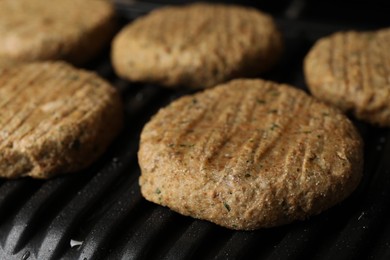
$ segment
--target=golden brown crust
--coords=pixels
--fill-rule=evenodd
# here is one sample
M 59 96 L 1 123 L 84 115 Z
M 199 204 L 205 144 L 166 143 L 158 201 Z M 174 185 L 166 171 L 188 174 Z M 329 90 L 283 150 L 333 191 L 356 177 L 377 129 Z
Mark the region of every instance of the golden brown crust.
M 140 147 L 138 157 L 142 173 L 139 181 L 143 196 L 148 200 L 168 207 L 182 214 L 204 219 L 232 229 L 247 230 L 280 225 L 318 213 L 345 199 L 356 187 L 361 179 L 363 158 L 361 138 L 350 121 L 340 112 L 308 96 L 303 92 L 288 86 L 260 80 L 235 80 L 195 95 L 183 97 L 159 111 L 145 127 L 141 135 Z
M 90 165 L 97 157 L 101 155 L 121 129 L 122 121 L 122 108 L 119 96 L 113 87 L 92 73 L 76 69 L 62 62 L 43 62 L 17 66 L 0 71 L 0 177 L 13 178 L 28 176 L 36 178 L 48 178 L 58 174 L 78 171 Z
M 390 29 L 383 29 L 375 32 L 359 32 L 353 31 L 343 32 L 339 32 L 319 40 L 310 51 L 305 59 L 305 75 L 307 83 L 313 95 L 321 99 L 346 111 L 352 111 L 357 118 L 376 124 L 383 126 L 390 126 L 390 79 L 389 75 L 390 67 L 390 50 L 389 46 L 390 38 Z
M 0 60 L 23 61 L 50 60 L 62 59 L 77 64 L 84 63 L 98 53 L 101 49 L 112 37 L 115 29 L 114 12 L 113 6 L 108 1 L 94 0 L 58 0 L 54 1 L 40 0 L 1 0 L 0 5 Z
M 186 6 L 161 8 L 144 17 L 138 19 L 123 29 L 116 37 L 113 42 L 112 59 L 116 71 L 120 76 L 133 81 L 155 82 L 170 87 L 181 85 L 197 88 L 210 87 L 230 79 L 241 76 L 253 76 L 270 68 L 277 60 L 281 54 L 282 46 L 281 36 L 272 18 L 268 15 L 257 10 L 243 7 L 215 4 L 198 3 Z

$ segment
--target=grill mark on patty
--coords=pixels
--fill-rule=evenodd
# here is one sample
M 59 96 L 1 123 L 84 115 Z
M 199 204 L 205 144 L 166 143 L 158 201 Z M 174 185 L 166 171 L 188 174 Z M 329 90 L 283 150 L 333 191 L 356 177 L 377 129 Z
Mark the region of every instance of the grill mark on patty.
M 68 102 L 67 104 L 62 106 L 62 110 L 56 111 L 56 114 L 49 119 L 48 118 L 47 126 L 54 125 L 58 125 L 59 129 L 63 125 L 76 120 L 82 122 L 100 109 L 100 107 L 96 104 L 100 103 L 104 104 L 109 101 L 104 97 L 100 95 L 95 98 L 92 96 L 100 92 L 98 87 L 81 87 L 89 82 L 89 77 L 82 77 L 76 84 L 72 84 L 73 89 L 77 91 L 72 94 L 73 98 L 72 102 Z M 47 127 L 40 132 L 37 131 L 35 134 L 36 138 L 48 138 L 49 135 L 57 130 L 51 127 Z M 84 111 L 82 118 L 78 115 L 81 113 L 80 109 Z M 63 90 L 70 86 L 65 86 L 67 87 L 62 87 Z M 93 104 L 90 99 L 93 99 L 95 103 Z M 77 106 L 82 102 L 83 106 Z M 40 128 L 36 129 L 40 131 Z
M 380 32 L 382 33 L 381 35 L 382 37 L 379 36 L 377 41 L 379 49 L 380 64 L 383 66 L 384 72 L 383 76 L 384 76 L 386 84 L 387 87 L 390 88 L 390 61 L 389 56 L 390 58 L 390 52 L 388 43 L 390 42 L 390 32 L 386 34 L 383 37 L 384 32 Z M 389 36 L 387 38 L 387 40 L 385 36 Z
M 349 64 L 349 57 L 350 57 L 348 53 L 349 43 L 349 37 L 347 36 L 343 36 L 344 41 L 343 44 L 343 48 L 341 48 L 341 56 L 342 54 L 340 61 L 342 61 L 342 62 L 341 66 L 340 66 L 344 73 L 343 74 L 344 82 L 341 84 L 340 84 L 343 88 L 344 86 L 344 93 L 349 93 L 350 89 L 350 84 L 352 84 L 352 83 L 349 76 L 350 75 Z
M 390 86 L 390 79 L 388 75 L 390 64 L 390 53 L 387 44 L 386 37 L 390 37 L 390 27 L 379 31 L 363 32 L 350 31 L 344 32 L 339 32 L 320 40 L 310 51 L 305 60 L 305 75 L 310 89 L 317 98 L 322 99 L 346 111 L 352 111 L 357 118 L 376 124 L 387 127 L 390 123 L 390 107 L 389 103 L 390 91 L 388 90 Z M 343 77 L 334 76 L 338 66 L 342 70 L 347 70 Z M 342 52 L 344 59 L 337 59 L 335 53 Z M 324 53 L 332 53 L 332 59 L 327 57 Z M 332 70 L 328 72 L 328 64 L 332 64 Z M 339 42 L 340 38 L 344 38 L 346 42 Z
M 270 16 L 253 9 L 227 5 L 198 3 L 179 7 L 162 8 L 142 17 L 123 29 L 115 38 L 113 46 L 113 63 L 116 70 L 122 77 L 132 80 L 158 82 L 166 86 L 176 87 L 185 85 L 196 88 L 212 87 L 217 83 L 241 76 L 252 76 L 253 71 L 261 72 L 273 65 L 279 56 L 282 48 L 280 34 Z M 154 63 L 153 72 L 144 66 L 146 58 Z M 240 41 L 246 43 L 240 45 Z M 225 50 L 222 56 L 221 50 Z
M 12 142 L 17 141 L 14 139 L 19 139 L 18 133 L 23 129 L 21 125 L 31 125 L 30 129 L 34 129 L 34 133 L 41 122 L 37 122 L 38 124 L 31 122 L 31 117 L 35 115 L 39 118 L 42 113 L 40 110 L 41 106 L 39 105 L 43 103 L 48 100 L 52 100 L 54 97 L 63 95 L 67 93 L 72 92 L 80 86 L 74 85 L 68 85 L 69 81 L 63 80 L 62 76 L 67 76 L 66 70 L 58 72 L 58 70 L 50 74 L 46 73 L 41 73 L 40 80 L 33 85 L 29 85 L 29 89 L 35 96 L 32 102 L 34 103 L 29 102 L 24 110 L 18 113 L 13 117 L 16 119 L 26 111 L 28 112 L 12 127 L 12 121 L 8 123 L 11 127 L 11 129 L 7 129 L 7 133 L 12 133 L 6 137 Z M 30 97 L 29 93 L 24 92 L 25 96 L 21 95 L 15 98 L 21 102 L 14 105 L 16 111 L 19 106 L 23 107 L 23 102 L 30 100 L 31 96 Z M 47 86 L 55 86 L 51 87 L 45 88 L 46 91 L 39 91 L 43 83 Z M 27 131 L 21 134 L 24 136 L 31 133 Z M 54 74 L 57 77 L 50 77 Z M 56 74 L 61 72 L 64 74 Z M 21 82 L 20 84 L 22 85 L 25 83 Z
M 238 112 L 234 118 L 234 124 L 231 126 L 223 146 L 219 147 L 219 150 L 214 158 L 214 162 L 211 164 L 215 164 L 221 161 L 220 164 L 225 165 L 224 168 L 227 169 L 232 168 L 239 164 L 245 164 L 245 160 L 238 161 L 238 158 L 242 155 L 242 151 L 246 146 L 245 142 L 254 137 L 250 137 L 244 142 L 237 140 L 236 136 L 242 135 L 243 132 L 254 131 L 250 126 L 251 119 L 253 116 L 257 105 L 255 100 L 253 100 L 253 91 L 249 89 L 249 90 L 243 92 L 243 97 L 236 96 L 235 94 L 231 95 L 232 100 L 241 100 L 239 108 L 233 110 Z M 226 145 L 233 143 L 237 144 L 237 147 L 227 148 Z M 237 118 L 241 118 L 238 122 Z M 222 167 L 218 167 L 219 170 Z M 246 167 L 245 165 L 242 167 Z
M 8 73 L 1 77 L 4 80 L 0 84 L 2 90 L 2 101 L 0 105 L 0 112 L 8 110 L 7 105 L 12 101 L 18 97 L 23 96 L 24 92 L 30 89 L 25 87 L 25 82 L 31 82 L 39 78 L 43 71 L 36 70 L 29 68 L 26 72 L 25 78 L 12 76 L 17 74 L 17 70 L 13 70 L 11 75 L 6 75 L 10 73 Z M 13 115 L 9 115 L 11 116 L 5 121 L 3 117 L 1 124 L 5 125 L 8 124 L 9 120 L 12 119 Z M 12 88 L 11 95 L 8 93 Z M 8 95 L 4 97 L 4 93 L 7 93 Z M 33 73 L 29 73 L 30 70 Z
M 35 79 L 33 84 L 27 84 L 31 81 L 18 82 L 27 89 L 20 95 L 11 100 L 7 113 L 15 115 L 6 126 L 1 129 L 0 133 L 8 135 L 4 140 L 0 140 L 0 148 L 4 150 L 5 157 L 0 158 L 5 164 L 4 172 L 0 176 L 14 178 L 27 175 L 38 178 L 47 178 L 54 174 L 65 173 L 61 171 L 74 171 L 86 167 L 107 145 L 119 129 L 121 116 L 119 112 L 120 102 L 114 91 L 105 81 L 90 73 L 76 69 L 62 62 L 46 62 L 23 65 L 12 70 L 17 72 L 14 76 L 23 79 L 24 74 L 28 77 L 30 72 L 39 71 L 39 80 Z M 13 85 L 7 84 L 11 79 L 8 82 L 3 73 L 2 78 L 4 83 L 0 88 L 6 93 L 13 93 Z M 81 141 L 81 148 L 70 151 L 73 139 Z M 112 120 L 111 132 L 105 131 L 102 124 L 107 120 Z M 99 148 L 92 154 L 87 154 L 94 145 Z M 23 157 L 28 161 L 29 167 L 21 165 Z M 6 160 L 15 160 L 16 166 L 8 165 Z M 4 110 L 0 110 L 0 118 L 3 118 Z M 74 155 L 80 155 L 81 161 Z M 66 127 L 62 131 L 60 127 Z
M 200 136 L 197 135 L 198 144 L 196 145 L 200 148 L 197 149 L 198 153 L 194 156 L 202 158 L 203 166 L 205 167 L 213 156 L 214 156 L 213 151 L 208 153 L 208 149 L 214 145 L 209 143 L 214 138 L 223 141 L 224 137 L 215 136 L 216 131 L 221 131 L 223 136 L 224 132 L 224 127 L 223 127 L 226 122 L 226 114 L 218 114 L 216 119 L 212 118 L 208 118 L 209 115 L 215 115 L 216 111 L 220 112 L 220 107 L 218 106 L 218 102 L 215 102 L 212 97 L 205 97 L 213 104 L 210 106 L 205 105 L 201 107 L 207 112 L 201 114 L 205 117 L 198 117 L 196 123 L 203 122 L 201 123 L 207 122 L 206 125 L 194 125 L 194 128 L 199 127 L 204 128 Z M 211 128 L 209 124 L 211 124 Z
M 372 92 L 371 87 L 373 87 L 370 83 L 370 76 L 367 69 L 367 63 L 366 54 L 364 51 L 359 53 L 359 66 L 358 66 L 362 81 L 361 80 L 362 84 L 363 90 L 365 94 L 363 99 L 361 101 L 362 104 L 361 105 L 365 106 L 367 105 L 367 101 L 371 99 L 372 97 Z M 367 48 L 367 46 L 365 43 L 365 48 Z
M 188 135 L 192 135 L 193 134 L 192 129 L 196 129 L 201 121 L 218 106 L 218 102 L 213 102 L 211 105 L 212 100 L 208 100 L 210 101 L 205 103 L 207 104 L 201 106 L 196 109 L 196 114 L 189 106 L 185 111 L 183 108 L 182 112 L 184 113 L 179 114 L 176 118 L 178 121 L 182 120 L 182 118 L 186 118 L 187 122 L 183 130 L 178 136 L 177 140 L 184 139 L 186 139 Z M 192 104 L 193 106 L 197 106 L 197 99 L 196 97 L 191 99 Z
M 341 57 L 340 62 L 338 69 L 344 71 L 344 74 L 340 76 L 337 80 L 341 80 L 340 85 L 344 89 L 338 89 L 339 93 L 338 96 L 339 100 L 342 96 L 348 96 L 347 100 L 349 103 L 349 98 L 356 88 L 360 88 L 363 86 L 356 86 L 355 81 L 356 77 L 360 77 L 361 73 L 356 65 L 355 59 L 358 59 L 359 53 L 354 53 L 353 46 L 355 41 L 354 40 L 353 35 L 349 35 L 339 34 L 338 37 L 344 40 L 340 45 L 333 46 L 335 49 L 339 49 Z M 346 109 L 350 109 L 350 105 L 348 102 L 346 105 Z M 340 99 L 338 102 L 340 103 Z M 339 86 L 336 87 L 339 88 Z
M 288 102 L 288 96 L 283 94 L 281 89 L 280 91 L 280 95 L 275 99 L 271 103 L 269 98 L 265 97 L 265 98 L 269 104 L 263 106 L 267 109 L 274 108 L 276 103 L 276 108 L 280 114 L 285 115 L 282 117 L 275 113 L 271 113 L 270 111 L 264 111 L 267 113 L 265 115 L 257 114 L 257 118 L 261 118 L 262 122 L 260 123 L 263 125 L 262 132 L 261 141 L 258 146 L 254 147 L 254 155 L 253 162 L 254 164 L 263 160 L 264 160 L 273 149 L 273 147 L 277 142 L 282 140 L 287 128 L 290 127 L 290 124 L 293 118 L 296 113 L 295 112 L 297 102 L 296 100 L 292 103 Z M 278 89 L 273 86 L 269 85 L 269 87 L 266 91 L 266 95 L 270 90 Z
M 73 113 L 79 113 L 78 109 L 81 109 L 77 105 L 81 101 L 74 101 L 76 102 L 71 102 L 64 104 L 53 114 L 49 117 L 45 123 L 45 125 L 39 124 L 34 128 L 34 132 L 28 132 L 18 138 L 21 146 L 23 146 L 23 139 L 26 135 L 30 134 L 29 139 L 33 138 L 37 140 L 46 136 L 51 136 L 49 134 L 59 130 L 52 127 L 52 126 L 57 124 L 60 129 L 61 125 L 65 125 L 67 120 L 72 117 Z M 84 118 L 89 116 L 90 113 L 93 113 L 88 109 L 83 107 L 83 110 L 89 111 L 85 114 Z M 78 90 L 75 92 L 84 92 L 88 89 L 83 88 Z M 37 111 L 38 109 L 41 107 L 37 107 Z M 79 121 L 83 121 L 83 117 L 82 119 Z M 60 94 L 62 93 L 57 93 Z
M 212 154 L 206 157 L 207 162 L 212 165 L 213 165 L 222 160 L 223 162 L 228 161 L 226 168 L 233 166 L 238 163 L 235 158 L 242 158 L 249 146 L 255 150 L 251 153 L 252 157 L 247 159 L 253 161 L 257 150 L 252 144 L 260 143 L 261 136 L 263 136 L 263 130 L 257 131 L 251 124 L 255 111 L 262 110 L 255 116 L 264 118 L 270 121 L 270 122 L 275 121 L 275 118 L 266 114 L 270 111 L 266 109 L 274 105 L 264 106 L 264 109 L 255 108 L 259 106 L 254 99 L 253 95 L 257 91 L 250 89 L 243 92 L 246 94 L 240 96 L 235 94 L 229 95 L 229 99 L 224 96 L 223 100 L 227 103 L 235 103 L 234 108 L 226 113 L 230 114 L 231 111 L 234 111 L 233 115 L 227 116 L 228 120 L 223 119 L 222 122 L 228 121 L 222 127 L 214 127 L 214 129 L 223 130 L 216 135 L 220 139 L 214 143 L 216 143 L 215 147 L 208 142 L 208 146 L 205 146 L 202 150 L 202 154 L 206 150 L 213 150 Z M 241 145 L 234 137 L 241 132 L 249 132 L 253 130 L 253 135 L 248 137 Z M 225 145 L 231 143 L 237 144 L 233 151 L 228 149 L 224 149 Z M 205 136 L 210 136 L 210 139 L 215 136 L 214 130 L 211 135 L 205 132 Z M 281 100 L 277 99 L 272 102 L 277 103 L 282 102 Z M 269 123 L 267 129 L 272 128 L 272 123 Z M 275 142 L 279 136 L 275 135 Z M 268 146 L 268 147 L 272 147 L 272 141 Z M 246 106 L 249 102 L 252 105 Z M 258 155 L 258 159 L 262 157 Z M 237 120 L 239 117 L 240 121 Z
M 230 132 L 229 119 L 231 116 L 230 111 L 227 112 L 223 111 L 223 113 L 219 115 L 216 121 L 217 122 L 211 130 L 211 132 L 205 131 L 201 137 L 201 139 L 207 140 L 202 144 L 202 160 L 204 165 L 212 164 L 213 159 L 220 154 L 220 148 L 224 146 L 228 140 L 229 130 Z M 233 117 L 237 116 L 237 113 L 233 113 Z M 241 102 L 236 102 L 236 106 Z M 203 136 L 210 136 L 204 138 Z
M 335 52 L 335 47 L 334 49 L 336 39 L 334 38 L 333 37 L 329 44 L 330 45 L 329 52 L 330 52 L 329 57 L 329 64 L 331 76 L 335 77 L 335 75 L 336 75 L 334 71 L 335 69 L 335 62 L 334 64 L 335 57 L 334 57 L 335 55 L 334 50 Z
M 12 93 L 10 96 L 11 97 L 9 101 L 13 101 L 11 105 L 15 107 L 19 106 L 23 106 L 26 101 L 28 102 L 31 100 L 32 94 L 37 94 L 34 92 L 34 88 L 36 85 L 36 79 L 39 78 L 39 81 L 46 84 L 46 81 L 50 80 L 50 78 L 43 78 L 47 76 L 45 71 L 39 70 L 38 69 L 36 73 L 33 68 L 26 67 L 26 75 L 22 77 L 19 75 L 12 77 L 13 76 L 3 77 L 7 80 L 6 85 L 4 82 L 2 89 L 5 91 L 3 92 Z M 21 86 L 22 92 L 18 92 L 14 93 L 15 84 L 17 86 Z M 25 78 L 25 76 L 29 76 L 30 74 L 31 78 Z M 17 83 L 13 84 L 13 82 L 15 79 Z M 15 103 L 15 100 L 19 102 L 20 103 Z M 31 74 L 28 71 L 32 70 Z M 15 71 L 17 70 L 12 70 Z
M 19 132 L 15 130 L 21 127 L 37 109 L 38 107 L 34 105 L 30 104 L 26 106 L 19 112 L 9 121 L 7 125 L 8 127 L 2 129 L 3 133 L 9 141 L 13 142 L 14 136 Z M 51 93 L 46 91 L 45 95 L 41 96 L 40 97 L 35 100 L 39 102 L 41 101 L 47 96 Z
M 301 219 L 324 210 L 348 195 L 357 186 L 361 169 L 352 169 L 353 165 L 362 158 L 360 140 L 352 124 L 336 110 L 310 98 L 301 91 L 259 80 L 236 80 L 194 96 L 202 103 L 210 105 L 220 103 L 217 107 L 208 112 L 208 117 L 204 117 L 194 126 L 200 138 L 199 143 L 195 142 L 194 147 L 172 148 L 172 151 L 179 151 L 178 156 L 171 157 L 167 144 L 171 141 L 165 138 L 163 145 L 157 137 L 160 132 L 171 131 L 170 138 L 175 138 L 175 131 L 179 136 L 182 129 L 173 124 L 162 125 L 155 122 L 168 120 L 175 115 L 184 115 L 180 111 L 191 102 L 191 98 L 181 98 L 170 106 L 160 111 L 145 127 L 141 135 L 139 158 L 142 174 L 140 180 L 142 194 L 149 200 L 169 207 L 183 214 L 205 219 L 233 229 L 250 229 L 281 224 L 297 219 Z M 203 161 L 207 154 L 216 154 L 209 162 Z M 342 157 L 351 156 L 350 161 L 340 161 Z M 156 188 L 161 188 L 163 195 L 156 194 Z M 271 109 L 279 109 L 277 113 L 267 113 Z M 273 123 L 277 123 L 278 127 L 270 131 Z M 183 135 L 184 139 L 175 141 L 186 141 L 189 136 Z M 336 191 L 340 194 L 335 194 L 334 187 L 342 187 Z M 229 158 L 222 158 L 226 153 L 230 153 Z M 264 153 L 263 146 L 269 149 Z M 268 133 L 267 140 L 262 138 Z M 276 89 L 278 93 L 270 94 Z
M 279 106 L 278 108 L 283 111 L 279 112 L 285 115 L 285 122 L 279 121 L 277 123 L 279 128 L 272 130 L 274 131 L 269 131 L 270 127 L 272 127 L 272 123 L 267 123 L 275 121 L 272 117 L 268 117 L 268 122 L 263 120 L 262 124 L 264 124 L 266 129 L 262 131 L 261 137 L 257 145 L 253 147 L 253 158 L 251 167 L 253 167 L 255 171 L 260 172 L 266 172 L 270 171 L 269 167 L 273 164 L 269 162 L 273 160 L 272 152 L 275 151 L 275 147 L 278 142 L 282 142 L 286 138 L 285 133 L 286 127 L 290 127 L 290 124 L 295 114 L 294 107 L 282 107 L 282 101 L 278 102 Z M 286 114 L 285 111 L 289 111 L 289 115 Z M 255 166 L 260 163 L 262 165 Z
M 306 178 L 307 174 L 307 169 L 305 166 L 308 160 L 309 156 L 313 153 L 320 157 L 323 155 L 317 151 L 312 152 L 314 146 L 312 141 L 310 140 L 313 133 L 311 131 L 316 130 L 317 126 L 313 127 L 310 125 L 313 119 L 311 116 L 311 105 L 314 103 L 308 100 L 299 99 L 295 104 L 293 112 L 294 116 L 295 120 L 291 120 L 291 126 L 289 123 L 289 128 L 284 136 L 284 140 L 280 140 L 278 144 L 280 146 L 284 143 L 289 143 L 288 139 L 294 138 L 295 146 L 288 146 L 282 151 L 285 152 L 284 156 L 281 160 L 284 166 L 281 172 L 283 172 L 279 178 L 279 185 L 284 185 L 286 194 L 291 194 L 295 190 L 300 190 L 301 180 Z M 283 205 L 290 214 L 296 211 L 300 211 L 305 201 L 301 201 L 295 197 L 296 200 L 292 200 L 289 195 L 287 195 L 285 200 L 283 201 Z M 293 134 L 290 129 L 296 129 L 299 131 Z M 309 111 L 303 116 L 300 114 L 305 111 Z M 295 194 L 299 198 L 300 194 Z

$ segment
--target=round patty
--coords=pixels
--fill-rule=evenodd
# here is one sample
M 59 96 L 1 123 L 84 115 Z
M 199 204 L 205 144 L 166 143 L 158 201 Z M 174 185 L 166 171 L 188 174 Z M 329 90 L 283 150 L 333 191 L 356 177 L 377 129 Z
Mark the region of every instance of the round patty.
M 78 64 L 85 62 L 100 51 L 113 35 L 115 27 L 113 6 L 108 1 L 96 0 L 57 0 L 53 1 L 41 0 L 0 0 L 0 60 L 23 61 L 50 60 L 61 59 Z
M 305 74 L 307 83 L 313 95 L 321 99 L 346 111 L 351 111 L 358 118 L 382 126 L 390 127 L 390 78 L 389 74 L 390 68 L 390 28 L 372 32 L 357 32 L 353 31 L 343 32 L 339 32 L 319 40 L 310 51 L 305 60 Z
M 154 82 L 171 87 L 182 85 L 197 88 L 206 88 L 236 77 L 257 75 L 272 66 L 280 56 L 282 45 L 281 35 L 277 29 L 273 20 L 269 15 L 254 9 L 236 6 L 198 3 L 196 4 L 177 7 L 168 7 L 156 10 L 144 17 L 138 19 L 123 29 L 116 37 L 113 42 L 112 59 L 116 72 L 124 78 L 134 81 Z
M 122 107 L 120 98 L 115 89 L 95 74 L 74 68 L 62 62 L 41 62 L 4 69 L 0 73 L 0 177 L 13 178 L 25 176 L 30 176 L 36 178 L 47 178 L 62 173 L 75 172 L 88 166 L 102 154 L 121 129 L 122 121 Z
M 210 221 L 229 228 L 241 230 L 249 230 L 280 225 L 318 213 L 343 200 L 356 188 L 362 176 L 362 140 L 352 124 L 341 112 L 310 97 L 303 92 L 288 86 L 260 80 L 236 80 L 195 95 L 182 97 L 165 108 L 161 109 L 143 129 L 138 156 L 142 173 L 139 180 L 142 194 L 147 200 L 166 206 L 179 213 Z

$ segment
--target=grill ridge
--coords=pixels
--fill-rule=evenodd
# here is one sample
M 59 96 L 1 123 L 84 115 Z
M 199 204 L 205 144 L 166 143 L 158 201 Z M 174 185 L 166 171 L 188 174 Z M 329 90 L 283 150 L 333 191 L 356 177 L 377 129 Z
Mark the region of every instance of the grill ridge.
M 27 202 L 22 209 L 18 212 L 13 221 L 14 224 L 9 232 L 9 234 L 4 247 L 8 251 L 14 254 L 21 250 L 30 236 L 37 230 L 40 220 L 39 218 L 44 218 L 44 209 L 47 208 L 54 207 L 53 202 L 57 196 L 62 194 L 71 183 L 70 179 L 65 180 L 63 179 L 57 179 L 52 182 L 44 184 L 42 186 Z

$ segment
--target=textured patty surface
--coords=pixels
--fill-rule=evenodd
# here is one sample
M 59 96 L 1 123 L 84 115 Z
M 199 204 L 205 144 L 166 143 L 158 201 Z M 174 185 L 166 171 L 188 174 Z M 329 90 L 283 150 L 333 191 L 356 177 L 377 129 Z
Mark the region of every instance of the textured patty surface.
M 112 6 L 108 1 L 94 0 L 57 0 L 53 1 L 41 0 L 0 0 L 0 60 L 11 61 L 28 61 L 62 59 L 77 64 L 82 63 L 89 59 L 94 55 L 109 41 L 113 34 L 115 28 L 114 23 L 114 10 Z
M 260 80 L 236 80 L 195 95 L 183 97 L 159 111 L 145 127 L 142 133 L 138 156 L 142 172 L 139 182 L 143 196 L 148 200 L 168 207 L 182 214 L 204 219 L 229 228 L 248 230 L 279 225 L 319 213 L 346 198 L 356 187 L 361 179 L 362 169 L 362 140 L 351 122 L 339 111 L 311 98 L 303 92 L 292 87 Z
M 339 32 L 319 40 L 310 51 L 305 60 L 305 74 L 306 80 L 311 91 L 314 96 L 340 108 L 346 111 L 352 111 L 357 118 L 376 124 L 389 127 L 390 121 L 390 28 L 377 31 L 367 32 L 359 32 L 353 31 L 343 32 Z
M 183 85 L 195 88 L 209 87 L 235 77 L 256 75 L 272 66 L 280 55 L 282 47 L 282 40 L 272 18 L 268 15 L 254 9 L 235 6 L 200 3 L 178 7 L 168 7 L 157 10 L 144 17 L 138 19 L 123 29 L 114 39 L 112 55 L 113 64 L 117 73 L 124 78 L 135 81 L 155 82 L 167 86 Z
M 47 178 L 59 174 L 78 171 L 90 165 L 98 156 L 102 154 L 120 130 L 122 123 L 122 110 L 121 101 L 115 89 L 95 74 L 74 68 L 62 62 L 42 62 L 19 66 L 0 71 L 0 177 L 13 178 L 25 176 L 30 176 L 36 178 Z

